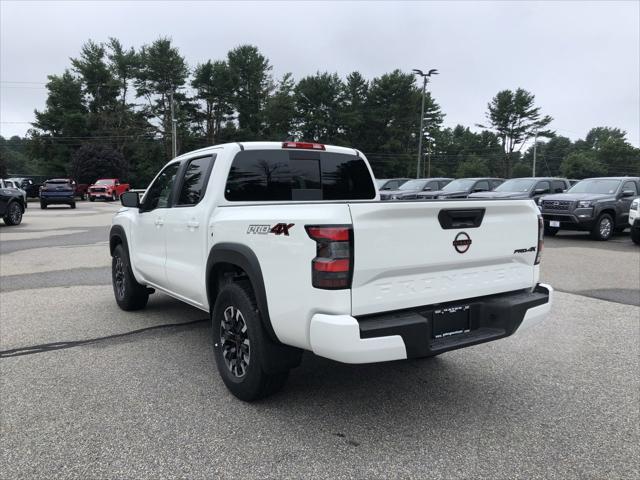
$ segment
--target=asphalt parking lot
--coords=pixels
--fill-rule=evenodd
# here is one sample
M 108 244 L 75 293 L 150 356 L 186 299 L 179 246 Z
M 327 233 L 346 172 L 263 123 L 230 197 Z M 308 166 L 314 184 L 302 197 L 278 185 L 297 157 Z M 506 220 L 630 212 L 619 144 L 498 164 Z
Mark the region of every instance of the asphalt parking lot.
M 546 240 L 541 279 L 558 289 L 552 316 L 542 325 L 507 339 L 445 354 L 434 359 L 359 366 L 344 365 L 307 354 L 282 392 L 260 403 L 244 404 L 227 392 L 215 369 L 205 314 L 158 293 L 152 296 L 146 311 L 125 314 L 116 307 L 111 288 L 107 233 L 116 204 L 79 202 L 77 210 L 53 207 L 43 212 L 32 203 L 19 227 L 0 226 L 0 403 L 1 411 L 0 478 L 302 478 L 525 478 L 639 478 L 640 468 L 640 251 L 624 233 L 605 243 L 595 242 L 583 234 L 563 234 Z

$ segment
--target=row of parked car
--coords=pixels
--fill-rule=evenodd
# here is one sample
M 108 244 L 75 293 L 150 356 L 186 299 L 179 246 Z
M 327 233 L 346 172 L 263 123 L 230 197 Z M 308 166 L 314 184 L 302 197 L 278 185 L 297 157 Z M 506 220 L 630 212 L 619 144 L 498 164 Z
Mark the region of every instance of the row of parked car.
M 537 203 L 545 222 L 545 235 L 555 235 L 561 230 L 571 230 L 588 231 L 595 240 L 608 240 L 615 232 L 621 232 L 630 227 L 633 241 L 640 245 L 640 226 L 639 209 L 640 177 L 606 177 L 592 178 L 579 181 L 552 177 L 531 177 L 508 179 L 482 177 L 457 179 L 436 178 L 409 179 L 405 178 L 381 179 L 377 181 L 381 200 L 452 199 L 460 198 L 531 199 Z
M 76 208 L 76 201 L 78 197 L 82 199 L 88 198 L 92 202 L 99 199 L 110 201 L 115 201 L 119 199 L 121 194 L 130 190 L 130 184 L 122 183 L 116 178 L 100 179 L 90 185 L 85 185 L 86 188 L 79 189 L 78 184 L 71 178 L 55 178 L 47 180 L 41 184 L 36 184 L 32 179 L 24 178 L 11 178 L 9 179 L 0 179 L 0 216 L 7 225 L 17 225 L 21 223 L 22 217 L 28 206 L 28 198 L 39 198 L 41 210 L 53 204 L 62 204 L 67 205 L 71 208 Z

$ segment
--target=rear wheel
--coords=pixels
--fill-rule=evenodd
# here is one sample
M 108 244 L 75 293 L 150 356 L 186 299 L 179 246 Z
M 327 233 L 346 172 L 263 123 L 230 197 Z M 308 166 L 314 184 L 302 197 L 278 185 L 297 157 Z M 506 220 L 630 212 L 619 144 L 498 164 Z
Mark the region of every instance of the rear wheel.
M 127 253 L 122 245 L 118 245 L 114 250 L 112 260 L 112 281 L 115 298 L 118 305 L 121 309 L 126 311 L 137 310 L 144 308 L 148 302 L 149 292 L 145 286 L 138 283 L 133 275 Z
M 40 204 L 41 209 L 46 209 L 47 207 L 47 203 L 42 201 L 41 199 Z
M 70 204 L 69 203 L 70 208 L 75 209 L 76 207 L 76 203 L 74 202 Z
M 18 203 L 17 201 L 12 201 L 7 208 L 6 214 L 3 218 L 6 225 L 14 226 L 20 224 L 22 219 L 23 213 L 22 207 Z
M 259 310 L 249 284 L 245 282 L 227 283 L 219 292 L 212 314 L 212 327 L 215 358 L 218 370 L 226 386 L 234 396 L 245 401 L 253 401 L 271 395 L 283 387 L 288 376 L 288 370 L 270 374 L 265 372 L 264 358 L 269 340 L 260 319 Z
M 614 221 L 611 215 L 607 213 L 602 213 L 598 218 L 593 227 L 591 231 L 591 237 L 597 240 L 601 241 L 605 241 L 610 239 L 613 234 L 614 230 Z

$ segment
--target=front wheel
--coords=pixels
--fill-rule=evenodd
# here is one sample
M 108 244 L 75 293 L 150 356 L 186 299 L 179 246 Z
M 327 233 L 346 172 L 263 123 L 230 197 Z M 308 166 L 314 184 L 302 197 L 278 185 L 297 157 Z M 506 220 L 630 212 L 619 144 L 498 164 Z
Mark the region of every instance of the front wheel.
M 6 225 L 13 226 L 20 224 L 23 216 L 23 211 L 21 206 L 15 201 L 12 201 L 9 205 L 6 213 L 3 219 Z
M 121 309 L 126 311 L 137 310 L 144 308 L 148 302 L 149 292 L 145 286 L 138 283 L 135 278 L 132 272 L 129 258 L 127 253 L 122 245 L 118 245 L 114 250 L 112 260 L 112 281 L 115 298 L 118 305 Z
M 267 349 L 268 338 L 260 320 L 259 311 L 250 285 L 243 283 L 229 283 L 221 288 L 212 313 L 212 327 L 215 358 L 218 370 L 226 386 L 234 396 L 245 401 L 253 401 L 271 395 L 283 387 L 288 376 L 288 370 L 271 374 L 266 373 L 263 359 Z
M 631 238 L 634 243 L 638 245 L 640 245 L 640 228 L 633 228 L 632 226 L 631 233 Z
M 602 213 L 598 218 L 593 227 L 591 231 L 591 237 L 597 240 L 602 241 L 606 241 L 610 239 L 613 234 L 614 230 L 614 221 L 611 215 L 607 213 Z
M 544 231 L 544 235 L 549 236 L 554 236 L 558 233 L 560 229 L 557 227 L 553 227 L 546 225 L 545 224 Z
M 111 194 L 110 201 L 115 202 L 117 200 L 117 196 L 115 192 L 114 192 Z
M 76 207 L 76 203 L 74 202 L 70 204 L 69 205 L 71 209 L 75 209 Z
M 47 207 L 47 203 L 42 201 L 41 200 L 40 205 L 41 209 L 46 209 Z
M 89 196 L 89 200 L 90 202 L 94 202 L 95 200 L 96 199 L 92 196 Z

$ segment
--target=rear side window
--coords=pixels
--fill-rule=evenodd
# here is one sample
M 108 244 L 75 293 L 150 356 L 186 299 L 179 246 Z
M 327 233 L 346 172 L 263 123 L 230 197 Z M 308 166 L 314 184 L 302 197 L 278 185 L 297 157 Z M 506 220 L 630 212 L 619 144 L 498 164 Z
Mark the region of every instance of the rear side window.
M 215 159 L 215 155 L 190 160 L 186 167 L 181 186 L 177 205 L 195 205 L 200 201 L 204 194 L 208 178 Z
M 286 150 L 247 150 L 237 154 L 231 166 L 225 190 L 226 199 L 232 201 L 282 201 L 375 199 L 375 188 L 364 160 L 354 155 L 321 152 Z

